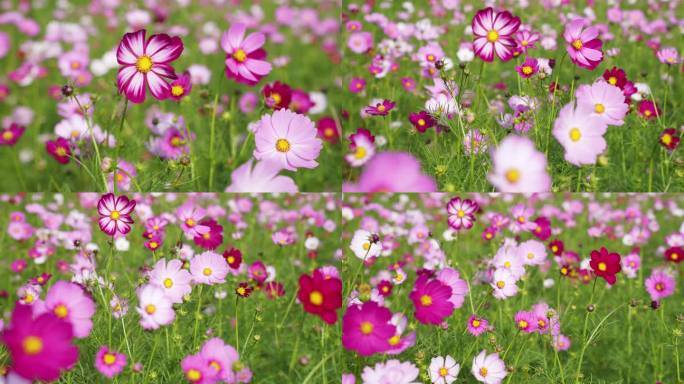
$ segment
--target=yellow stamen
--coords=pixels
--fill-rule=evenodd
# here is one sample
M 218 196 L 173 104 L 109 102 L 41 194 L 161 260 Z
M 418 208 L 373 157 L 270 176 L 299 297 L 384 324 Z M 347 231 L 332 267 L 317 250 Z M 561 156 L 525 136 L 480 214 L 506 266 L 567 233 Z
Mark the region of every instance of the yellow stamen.
M 28 336 L 23 339 L 22 346 L 25 354 L 31 355 L 35 355 L 41 352 L 43 348 L 43 343 L 41 338 L 34 336 Z
M 136 68 L 139 72 L 146 73 L 150 71 L 153 65 L 153 63 L 150 57 L 145 55 L 138 58 L 136 64 Z
M 569 136 L 571 140 L 571 141 L 576 142 L 580 140 L 582 136 L 581 131 L 577 128 L 572 128 L 569 132 Z
M 492 43 L 497 41 L 499 39 L 499 35 L 497 31 L 496 30 L 492 30 L 487 33 L 487 40 Z
M 514 168 L 510 168 L 505 174 L 506 179 L 511 183 L 515 183 L 519 181 L 520 177 L 520 171 Z
M 277 151 L 282 152 L 284 153 L 289 151 L 290 149 L 290 144 L 288 140 L 284 139 L 278 139 L 276 142 L 275 147 Z
M 320 306 L 323 302 L 323 296 L 320 292 L 316 291 L 312 291 L 314 292 L 311 292 L 309 298 L 311 303 L 317 306 Z

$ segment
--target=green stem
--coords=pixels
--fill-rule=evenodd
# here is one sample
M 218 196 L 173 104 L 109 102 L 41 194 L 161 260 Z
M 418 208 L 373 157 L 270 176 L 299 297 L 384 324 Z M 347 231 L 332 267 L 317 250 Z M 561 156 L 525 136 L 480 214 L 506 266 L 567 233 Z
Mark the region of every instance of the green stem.
M 113 185 L 113 193 L 117 194 L 118 185 L 116 177 L 118 170 L 118 166 L 119 154 L 122 141 L 121 134 L 125 120 L 126 115 L 128 107 L 128 97 L 125 100 L 121 118 L 120 123 L 118 127 L 116 138 L 116 143 L 117 141 L 115 152 L 114 165 L 113 170 L 114 168 Z M 105 192 L 107 189 L 107 184 L 105 179 Z
M 214 148 L 215 134 L 216 116 L 218 100 L 218 92 L 215 96 L 212 113 L 212 118 L 210 128 L 210 133 L 209 156 L 210 160 L 209 167 L 209 179 L 208 190 L 211 191 L 213 186 L 214 170 L 214 166 L 215 162 L 214 157 Z
M 203 284 L 200 284 L 198 294 L 198 302 L 196 307 L 194 323 L 193 340 L 193 344 L 196 345 L 197 341 L 197 333 L 199 324 L 200 314 L 202 299 L 202 292 Z M 239 346 L 238 344 L 235 345 Z

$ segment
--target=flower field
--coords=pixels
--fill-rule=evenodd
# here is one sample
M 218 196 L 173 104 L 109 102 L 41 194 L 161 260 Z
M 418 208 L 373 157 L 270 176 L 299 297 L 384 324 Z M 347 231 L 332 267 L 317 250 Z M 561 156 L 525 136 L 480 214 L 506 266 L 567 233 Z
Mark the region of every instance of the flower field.
M 331 73 L 340 59 L 336 44 L 339 23 L 335 1 L 298 2 L 291 5 L 268 1 L 261 4 L 220 0 L 157 2 L 145 5 L 132 1 L 97 1 L 82 6 L 44 2 L 5 3 L 0 11 L 0 111 L 0 172 L 6 176 L 0 183 L 1 191 L 211 191 L 252 192 L 337 191 L 340 187 L 339 115 L 333 77 L 317 73 Z
M 680 1 L 585 2 L 555 1 L 431 1 L 374 3 L 344 0 L 342 40 L 345 45 L 341 73 L 346 95 L 343 105 L 350 119 L 345 122 L 345 149 L 344 190 L 415 192 L 450 191 L 548 192 L 579 191 L 682 191 L 684 171 L 680 140 L 682 133 L 682 34 L 684 12 Z M 402 168 L 401 178 L 388 171 Z

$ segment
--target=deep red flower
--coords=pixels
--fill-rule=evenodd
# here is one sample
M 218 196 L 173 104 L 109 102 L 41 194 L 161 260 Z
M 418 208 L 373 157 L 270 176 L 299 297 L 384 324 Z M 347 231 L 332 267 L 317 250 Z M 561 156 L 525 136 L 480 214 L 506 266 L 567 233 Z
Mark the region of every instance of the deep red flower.
M 660 115 L 661 111 L 655 103 L 651 100 L 643 100 L 639 103 L 638 108 L 639 113 L 645 120 L 650 120 Z
M 215 249 L 223 243 L 223 227 L 214 220 L 212 219 L 208 219 L 200 222 L 199 225 L 208 227 L 209 231 L 203 234 L 196 234 L 193 239 L 195 243 L 202 248 L 211 250 Z
M 231 248 L 228 250 L 224 251 L 223 256 L 226 261 L 232 269 L 238 269 L 240 266 L 242 262 L 242 255 L 240 250 L 235 248 Z
M 428 129 L 436 125 L 436 121 L 434 119 L 430 114 L 425 111 L 421 111 L 417 113 L 409 113 L 409 120 L 413 125 L 419 132 L 424 133 Z
M 595 275 L 602 277 L 612 286 L 616 281 L 616 274 L 621 271 L 621 258 L 619 254 L 615 253 L 611 253 L 603 246 L 599 251 L 595 250 L 591 252 L 591 258 L 590 265 Z
M 284 109 L 288 108 L 292 99 L 292 90 L 290 86 L 278 81 L 273 82 L 275 83 L 268 84 L 263 88 L 262 93 L 264 97 L 265 102 L 266 106 L 270 108 L 275 110 Z
M 303 306 L 305 311 L 318 316 L 324 321 L 329 324 L 336 324 L 338 317 L 336 310 L 342 306 L 342 281 L 337 278 L 327 278 L 319 270 L 315 270 L 311 276 L 306 274 L 301 275 L 299 279 L 299 286 L 298 297 Z
M 387 280 L 383 280 L 378 283 L 377 287 L 378 291 L 383 297 L 387 297 L 391 295 L 393 287 L 392 283 Z
M 564 249 L 564 245 L 563 241 L 556 239 L 552 240 L 549 244 L 549 248 L 554 255 L 559 256 L 563 253 Z
M 240 297 L 245 298 L 249 297 L 253 290 L 249 283 L 245 282 L 241 282 L 235 290 L 235 293 Z
M 659 138 L 660 144 L 670 151 L 676 149 L 680 141 L 680 138 L 677 132 L 674 128 L 668 128 L 663 130 Z
M 533 234 L 538 238 L 543 241 L 547 240 L 551 234 L 551 225 L 550 220 L 545 217 L 537 217 L 534 221 L 538 226 L 533 230 Z
M 676 263 L 680 263 L 684 258 L 684 250 L 680 247 L 678 246 L 674 246 L 669 248 L 665 251 L 665 260 Z
M 324 116 L 318 120 L 316 125 L 319 137 L 326 141 L 334 144 L 339 140 L 340 134 L 340 130 L 338 125 L 335 119 L 328 116 Z
M 49 140 L 46 143 L 46 151 L 56 160 L 61 164 L 65 164 L 69 163 L 71 154 L 71 150 L 69 142 L 65 138 L 60 137 L 53 141 Z
M 604 72 L 602 76 L 609 84 L 616 86 L 621 89 L 625 89 L 624 88 L 627 82 L 627 78 L 625 73 L 623 69 L 614 66 L 613 68 Z

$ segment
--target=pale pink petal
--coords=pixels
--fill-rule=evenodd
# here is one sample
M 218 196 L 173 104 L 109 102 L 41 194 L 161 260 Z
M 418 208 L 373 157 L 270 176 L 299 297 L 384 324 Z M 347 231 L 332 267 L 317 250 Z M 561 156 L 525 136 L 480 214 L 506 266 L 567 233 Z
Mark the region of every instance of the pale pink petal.
M 271 64 L 265 61 L 253 59 L 247 59 L 244 64 L 248 67 L 250 71 L 260 76 L 264 76 L 271 72 L 272 68 Z
M 146 30 L 143 29 L 133 33 L 126 33 L 123 38 L 122 42 L 129 51 L 137 58 L 144 55 L 145 42 L 145 38 Z
M 108 235 L 111 236 L 115 234 L 116 228 L 116 222 L 108 217 L 103 217 L 101 218 L 100 218 L 98 222 L 99 222 L 100 229 Z
M 259 32 L 255 32 L 248 35 L 242 43 L 242 49 L 248 54 L 260 48 L 264 45 L 265 41 L 265 35 Z
M 233 23 L 226 34 L 228 34 L 227 39 L 230 47 L 232 47 L 234 51 L 241 47 L 246 29 L 246 25 L 242 23 Z
M 259 80 L 243 65 L 242 65 L 238 67 L 238 72 L 241 76 L 250 81 L 254 81 L 255 82 Z

